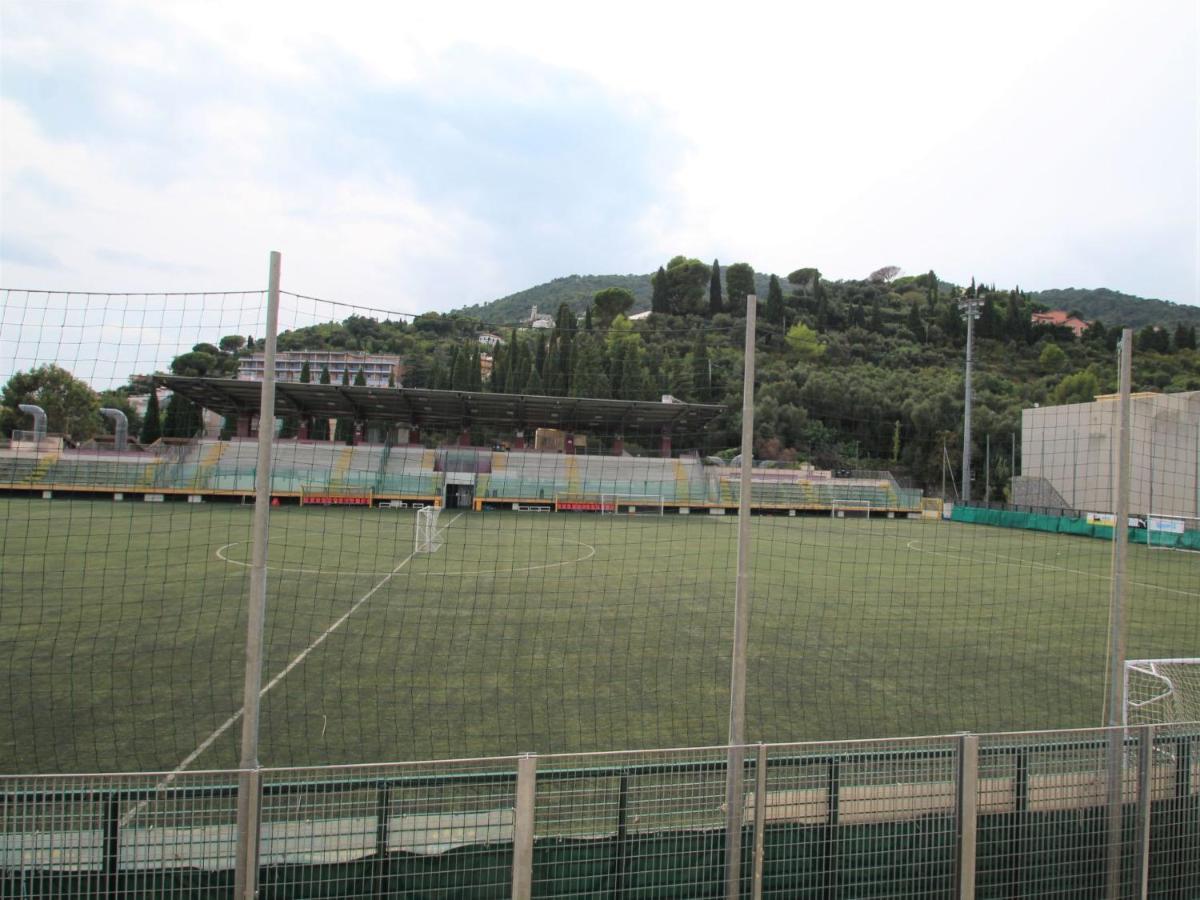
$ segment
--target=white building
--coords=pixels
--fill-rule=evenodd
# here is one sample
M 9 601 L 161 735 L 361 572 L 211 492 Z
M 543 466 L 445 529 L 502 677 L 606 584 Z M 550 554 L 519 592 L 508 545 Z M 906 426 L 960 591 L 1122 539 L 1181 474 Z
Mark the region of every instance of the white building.
M 1026 409 L 1022 411 L 1021 477 L 1014 480 L 1013 502 L 1022 505 L 1067 507 L 1080 511 L 1111 512 L 1115 507 L 1115 477 L 1118 449 L 1119 403 L 1116 395 L 1106 395 L 1092 402 Z M 1133 395 L 1131 402 L 1131 454 L 1130 512 L 1136 514 L 1200 517 L 1200 390 L 1170 394 L 1145 393 Z
M 482 332 L 477 335 L 478 342 L 490 348 L 494 348 L 505 343 L 503 339 L 500 335 L 490 332 Z
M 368 386 L 375 387 L 401 386 L 402 365 L 398 356 L 380 355 L 349 351 L 279 351 L 276 355 L 276 379 L 280 381 L 299 382 L 302 369 L 305 362 L 309 364 L 311 383 L 318 383 L 323 369 L 328 367 L 332 384 L 340 384 L 343 380 L 343 373 L 348 373 L 348 379 L 352 384 L 358 372 L 363 371 Z M 264 353 L 256 353 L 240 359 L 238 374 L 240 380 L 262 381 L 265 365 Z

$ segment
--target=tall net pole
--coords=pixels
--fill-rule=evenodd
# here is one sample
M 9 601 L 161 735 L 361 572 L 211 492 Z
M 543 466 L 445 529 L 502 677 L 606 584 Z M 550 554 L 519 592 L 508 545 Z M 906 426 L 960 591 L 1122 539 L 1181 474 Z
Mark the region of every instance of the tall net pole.
M 276 336 L 278 323 L 281 254 L 273 250 L 270 255 L 266 337 L 258 432 L 255 504 L 252 527 L 252 559 L 249 582 L 245 680 L 244 685 L 238 805 L 238 847 L 235 871 L 235 897 L 252 899 L 257 892 L 259 813 L 258 755 L 266 597 L 268 534 L 272 471 L 272 444 L 274 429 Z
M 1121 725 L 1125 660 L 1125 613 L 1131 457 L 1131 361 L 1133 346 L 1132 328 L 1124 328 L 1120 345 L 1119 378 L 1118 464 L 1114 476 L 1116 490 L 1113 529 L 1109 612 L 1107 725 L 1114 729 L 1110 732 L 1107 759 L 1108 848 L 1107 897 L 1114 898 L 1120 895 L 1122 793 L 1124 732 L 1114 728 Z
M 753 435 L 756 311 L 758 298 L 753 294 L 747 295 L 742 416 L 740 485 L 735 596 L 735 613 L 731 675 L 729 728 L 728 736 L 729 752 L 726 789 L 726 897 L 735 900 L 740 894 L 740 874 L 742 823 L 743 769 L 745 731 L 746 659 L 749 623 L 749 596 Z
M 979 316 L 980 301 L 976 295 L 959 301 L 967 326 L 964 397 L 964 410 L 961 501 L 969 504 L 971 497 L 971 455 L 972 433 L 972 411 L 973 391 L 972 386 L 973 364 L 974 322 Z

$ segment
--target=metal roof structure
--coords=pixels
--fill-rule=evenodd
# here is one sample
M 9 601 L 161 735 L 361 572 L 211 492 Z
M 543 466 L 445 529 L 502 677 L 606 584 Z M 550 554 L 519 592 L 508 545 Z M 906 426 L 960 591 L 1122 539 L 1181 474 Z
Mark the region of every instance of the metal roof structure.
M 416 425 L 463 427 L 473 425 L 499 425 L 517 428 L 550 427 L 571 431 L 635 432 L 666 428 L 688 431 L 702 430 L 726 409 L 723 405 L 634 401 L 422 389 L 304 383 L 277 381 L 275 385 L 275 415 L 401 422 Z M 262 385 L 258 381 L 155 375 L 155 381 L 195 403 L 226 417 L 259 414 Z

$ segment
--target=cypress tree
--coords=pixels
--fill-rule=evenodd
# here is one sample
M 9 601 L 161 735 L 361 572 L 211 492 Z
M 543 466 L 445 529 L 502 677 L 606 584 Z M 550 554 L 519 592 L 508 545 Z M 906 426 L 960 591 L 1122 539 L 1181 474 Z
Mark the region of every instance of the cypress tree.
M 310 430 L 310 439 L 317 441 L 329 441 L 329 427 L 328 418 L 319 415 L 315 417 Z M 329 371 L 328 366 L 323 366 L 319 379 L 319 383 L 323 385 L 327 385 L 331 384 L 331 377 Z
M 709 308 L 710 316 L 723 312 L 724 308 L 722 293 L 719 263 L 719 259 L 714 259 L 710 280 L 709 299 Z M 664 271 L 660 268 L 660 272 Z
M 311 383 L 311 369 L 308 361 L 303 361 L 299 376 L 299 383 Z
M 781 326 L 784 319 L 784 301 L 782 289 L 777 275 L 773 274 L 769 278 L 768 294 L 766 308 L 766 317 L 769 322 Z
M 925 341 L 925 330 L 923 322 L 921 318 L 918 301 L 914 300 L 911 304 L 908 319 L 908 326 L 916 341 L 922 343 Z
M 1174 335 L 1175 350 L 1196 350 L 1196 331 L 1195 326 L 1189 326 L 1184 323 L 1178 323 Z
M 353 440 L 354 430 L 354 420 L 344 417 L 340 417 L 336 420 L 335 427 L 334 442 L 350 444 Z M 343 369 L 342 385 L 347 386 L 351 385 L 348 367 Z
M 667 276 L 664 268 L 660 266 L 652 279 L 652 293 L 651 306 L 652 312 L 660 314 L 668 312 Z
M 590 332 L 593 330 L 592 309 L 590 304 L 585 311 L 584 328 L 585 331 Z
M 469 347 L 458 347 L 456 351 L 452 368 L 450 389 L 458 391 L 472 391 L 471 361 L 473 357 Z
M 708 350 L 705 331 L 702 329 L 697 332 L 696 340 L 691 355 L 691 387 L 690 394 L 694 402 L 708 403 L 714 401 L 711 382 L 711 362 Z
M 570 386 L 570 396 L 606 399 L 610 397 L 608 380 L 603 368 L 603 363 L 597 343 L 591 336 L 583 336 L 576 342 Z
M 162 428 L 160 408 L 156 389 L 152 388 L 148 400 L 139 438 L 139 442 L 143 445 L 149 445 L 159 440 L 162 435 Z
M 173 393 L 167 404 L 162 431 L 163 436 L 169 437 L 188 438 L 194 437 L 201 427 L 201 418 L 199 410 L 193 403 L 177 393 Z

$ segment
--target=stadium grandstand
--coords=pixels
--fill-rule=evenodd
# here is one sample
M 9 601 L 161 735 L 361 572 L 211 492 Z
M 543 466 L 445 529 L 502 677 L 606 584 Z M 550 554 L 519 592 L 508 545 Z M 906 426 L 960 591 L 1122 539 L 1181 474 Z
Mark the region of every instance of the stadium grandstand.
M 711 465 L 696 455 L 669 456 L 672 424 L 702 425 L 722 410 L 709 404 L 587 403 L 586 421 L 571 415 L 581 404 L 561 398 L 420 390 L 391 390 L 303 384 L 280 384 L 278 414 L 348 416 L 404 423 L 402 434 L 419 440 L 421 425 L 457 424 L 466 439 L 472 425 L 519 425 L 514 448 L 499 450 L 458 445 L 431 450 L 418 443 L 347 444 L 298 438 L 277 440 L 273 446 L 272 495 L 281 501 L 434 505 L 477 509 L 538 507 L 560 511 L 610 511 L 622 498 L 637 509 L 734 512 L 741 497 L 737 466 Z M 253 497 L 258 443 L 250 433 L 258 420 L 252 385 L 213 379 L 165 378 L 166 385 L 241 423 L 242 435 L 226 440 L 165 441 L 124 450 L 68 447 L 51 436 L 37 443 L 16 441 L 0 452 L 0 488 L 12 492 L 55 492 L 206 499 Z M 888 472 L 866 472 L 838 478 L 831 471 L 806 468 L 753 470 L 751 506 L 761 512 L 826 512 L 852 504 L 889 515 L 919 514 L 921 491 L 903 489 Z M 616 455 L 584 455 L 569 441 L 565 450 L 550 451 L 521 447 L 521 435 L 541 426 L 607 431 L 636 422 L 638 428 L 648 425 L 662 435 L 660 457 L 633 457 L 614 441 Z M 230 401 L 213 400 L 219 391 L 231 391 Z

